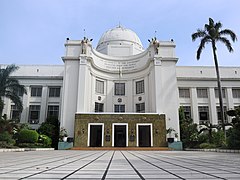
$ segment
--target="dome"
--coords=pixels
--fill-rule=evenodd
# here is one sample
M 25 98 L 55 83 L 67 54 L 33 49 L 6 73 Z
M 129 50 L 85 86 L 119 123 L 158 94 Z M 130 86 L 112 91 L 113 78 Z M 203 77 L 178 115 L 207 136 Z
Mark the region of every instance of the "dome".
M 143 51 L 143 47 L 141 42 L 139 38 L 136 33 L 129 29 L 125 28 L 121 26 L 118 26 L 118 27 L 111 29 L 105 32 L 101 37 L 99 41 L 96 49 L 101 52 L 103 51 L 103 53 L 106 51 L 102 50 L 106 48 L 106 46 L 117 45 L 122 45 L 122 46 L 126 45 L 130 46 L 130 45 L 135 47 L 133 48 L 140 52 Z M 109 53 L 104 53 L 107 54 Z

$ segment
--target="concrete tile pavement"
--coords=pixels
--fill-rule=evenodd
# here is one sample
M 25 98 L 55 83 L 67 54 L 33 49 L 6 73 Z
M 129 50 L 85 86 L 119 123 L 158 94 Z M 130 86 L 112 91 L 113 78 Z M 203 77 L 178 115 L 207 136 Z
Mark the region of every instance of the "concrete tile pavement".
M 195 179 L 236 179 L 234 180 L 240 179 L 240 158 L 239 154 L 234 154 L 210 152 L 172 151 L 112 151 L 77 151 L 69 150 L 67 151 L 36 151 L 14 152 L 8 152 L 0 153 L 0 179 L 55 179 L 131 179 L 129 180 L 138 179 Z

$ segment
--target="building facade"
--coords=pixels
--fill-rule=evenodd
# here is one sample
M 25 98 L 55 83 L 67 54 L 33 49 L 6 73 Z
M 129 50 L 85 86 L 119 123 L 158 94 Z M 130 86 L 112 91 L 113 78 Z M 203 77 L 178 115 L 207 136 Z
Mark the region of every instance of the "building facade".
M 12 76 L 20 80 L 20 83 L 26 86 L 28 93 L 22 95 L 24 109 L 20 115 L 11 100 L 5 99 L 5 107 L 3 113 L 10 118 L 20 118 L 22 123 L 30 123 L 33 128 L 37 128 L 48 116 L 58 116 L 62 128 L 66 128 L 70 137 L 74 137 L 75 146 L 163 146 L 166 138 L 166 129 L 171 128 L 180 135 L 179 128 L 178 107 L 183 106 L 186 116 L 193 118 L 194 122 L 200 124 L 204 122 L 209 122 L 216 124 L 220 122 L 218 92 L 214 67 L 175 67 L 178 60 L 175 54 L 175 41 L 159 41 L 155 38 L 149 40 L 149 47 L 144 49 L 138 36 L 133 31 L 119 26 L 104 33 L 100 39 L 96 49 L 92 47 L 91 41 L 85 37 L 81 40 L 71 40 L 67 39 L 65 44 L 66 52 L 62 59 L 65 65 L 61 66 L 42 65 L 22 66 Z M 240 105 L 240 67 L 220 67 L 222 81 L 224 104 L 224 108 L 228 110 Z

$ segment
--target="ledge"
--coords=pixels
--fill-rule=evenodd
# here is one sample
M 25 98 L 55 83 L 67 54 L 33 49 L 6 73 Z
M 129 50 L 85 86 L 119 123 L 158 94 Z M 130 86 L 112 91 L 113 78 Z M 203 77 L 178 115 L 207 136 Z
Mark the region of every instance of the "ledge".
M 47 151 L 54 150 L 54 148 L 18 148 L 14 149 L 0 149 L 0 152 L 17 152 L 32 151 Z
M 240 153 L 240 150 L 226 149 L 191 149 L 187 148 L 184 150 L 189 151 L 199 151 L 210 152 L 214 152 L 229 153 Z

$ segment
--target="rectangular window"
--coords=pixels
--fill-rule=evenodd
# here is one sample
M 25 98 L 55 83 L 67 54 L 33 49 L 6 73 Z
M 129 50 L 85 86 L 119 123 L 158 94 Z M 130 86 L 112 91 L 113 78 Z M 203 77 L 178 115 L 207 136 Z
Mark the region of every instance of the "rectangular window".
M 136 84 L 136 94 L 139 94 L 144 93 L 144 80 L 140 80 L 142 81 L 137 81 Z
M 219 93 L 218 88 L 213 89 L 215 90 L 215 98 L 219 98 Z M 222 98 L 225 98 L 226 96 L 225 92 L 225 88 L 222 88 Z
M 207 106 L 200 106 L 198 107 L 199 115 L 199 124 L 209 123 L 209 107 Z
M 17 96 L 22 97 L 24 93 L 24 91 L 18 88 L 17 90 L 13 90 L 16 92 Z
M 189 88 L 179 88 L 179 97 L 182 98 L 190 98 L 190 92 Z
M 240 88 L 233 88 L 232 90 L 233 98 L 240 98 Z
M 16 105 L 11 105 L 11 109 L 10 116 L 12 120 L 16 120 L 19 121 L 20 120 L 20 116 L 21 114 Z
M 114 105 L 114 112 L 125 112 L 125 105 Z
M 60 87 L 50 87 L 49 90 L 49 97 L 60 97 Z
M 103 103 L 99 103 L 95 102 L 95 112 L 104 112 L 104 104 Z
M 96 88 L 95 89 L 96 93 L 104 94 L 104 81 L 96 80 Z
M 186 119 L 190 119 L 191 117 L 191 106 L 183 106 L 184 114 Z
M 115 95 L 122 96 L 126 95 L 125 94 L 125 83 L 115 83 Z
M 145 113 L 145 103 L 138 103 L 140 104 L 136 104 L 136 112 L 141 113 Z
M 197 97 L 200 98 L 208 98 L 208 93 L 207 88 L 197 88 Z
M 30 105 L 29 110 L 29 123 L 32 124 L 37 124 L 39 123 L 40 115 L 40 105 Z
M 217 112 L 218 122 L 218 124 L 222 124 L 222 123 L 221 119 L 222 121 L 220 110 L 220 106 L 217 106 L 216 108 Z M 226 121 L 227 115 L 226 117 L 227 107 L 226 106 L 222 107 L 224 108 L 224 118 Z
M 31 87 L 31 97 L 41 97 L 42 95 L 42 87 L 38 86 L 40 87 Z
M 58 119 L 59 113 L 59 106 L 53 105 L 49 105 L 48 107 L 48 111 L 47 115 L 48 119 L 49 117 L 53 117 Z

